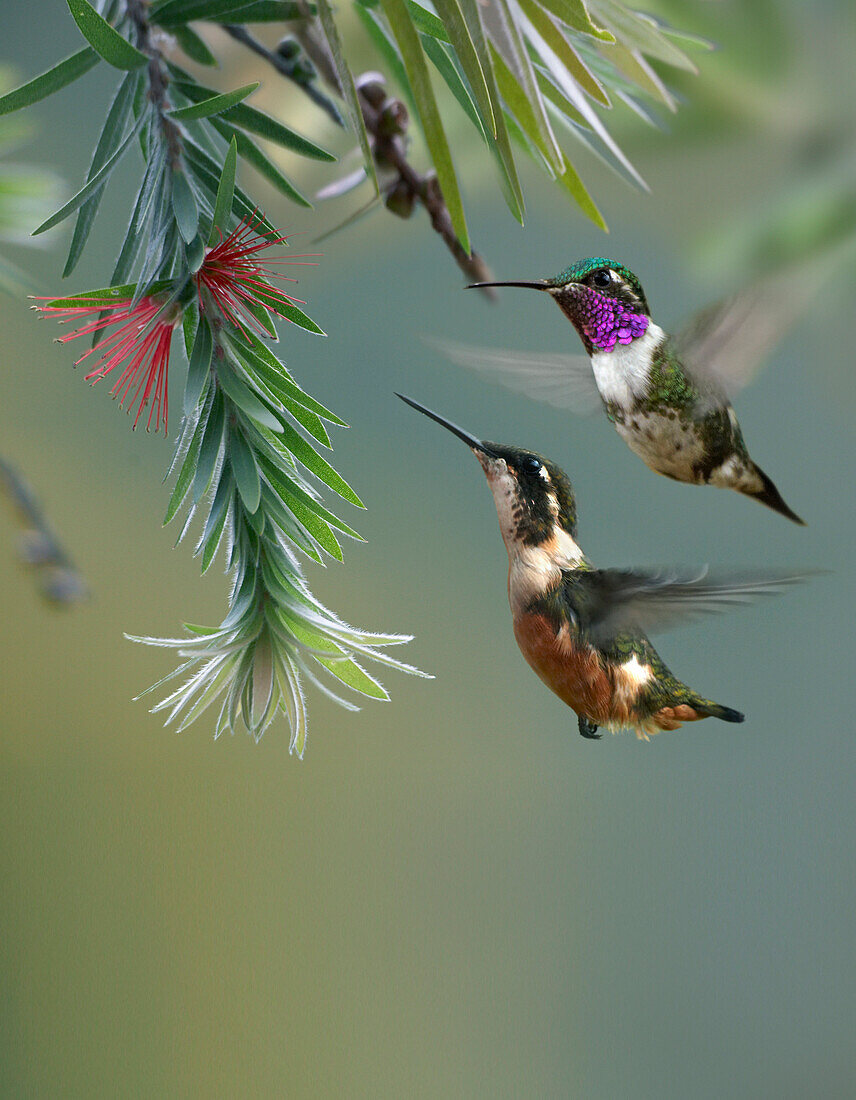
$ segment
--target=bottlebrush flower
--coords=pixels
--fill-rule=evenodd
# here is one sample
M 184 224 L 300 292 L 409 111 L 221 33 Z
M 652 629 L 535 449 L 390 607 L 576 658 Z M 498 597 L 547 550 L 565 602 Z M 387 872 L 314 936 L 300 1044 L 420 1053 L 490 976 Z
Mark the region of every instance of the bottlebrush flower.
M 294 258 L 267 258 L 262 255 L 266 250 L 287 243 L 287 236 L 266 237 L 257 231 L 263 220 L 252 215 L 242 220 L 234 230 L 208 251 L 195 277 L 201 308 L 205 311 L 205 291 L 227 319 L 246 335 L 245 323 L 262 335 L 269 335 L 254 313 L 261 307 L 285 319 L 293 320 L 292 307 L 306 304 L 303 300 L 293 297 L 270 285 L 270 279 L 297 282 L 275 269 L 280 264 L 314 263 L 302 254 Z
M 130 412 L 134 405 L 138 406 L 133 426 L 135 429 L 146 406 L 150 406 L 146 426 L 149 431 L 153 420 L 156 432 L 162 422 L 166 433 L 168 418 L 168 365 L 172 333 L 181 316 L 177 310 L 162 311 L 165 299 L 160 296 L 144 296 L 134 306 L 131 294 L 121 298 L 84 295 L 78 298 L 53 300 L 55 304 L 34 307 L 41 312 L 55 317 L 62 323 L 92 318 L 88 323 L 59 338 L 60 343 L 101 332 L 107 334 L 76 361 L 75 366 L 89 360 L 93 367 L 84 377 L 94 384 L 120 367 L 124 368 L 109 392 Z

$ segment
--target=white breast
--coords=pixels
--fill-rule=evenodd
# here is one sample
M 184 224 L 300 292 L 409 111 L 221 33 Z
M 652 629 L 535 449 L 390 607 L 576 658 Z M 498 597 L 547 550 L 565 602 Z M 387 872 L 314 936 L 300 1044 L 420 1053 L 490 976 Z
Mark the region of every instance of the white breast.
M 646 394 L 649 374 L 654 352 L 666 340 L 666 334 L 657 324 L 650 322 L 645 333 L 627 345 L 618 344 L 610 351 L 594 351 L 590 359 L 598 389 L 604 401 L 628 408 L 634 403 L 635 399 Z

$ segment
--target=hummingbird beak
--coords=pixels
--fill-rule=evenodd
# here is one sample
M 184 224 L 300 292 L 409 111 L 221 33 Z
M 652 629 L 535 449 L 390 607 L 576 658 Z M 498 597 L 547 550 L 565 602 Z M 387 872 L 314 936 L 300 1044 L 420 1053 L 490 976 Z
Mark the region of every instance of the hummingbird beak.
M 497 282 L 481 282 L 468 285 L 465 289 L 481 289 L 486 288 L 509 287 L 528 288 L 542 291 L 546 291 L 551 288 L 546 281 L 519 281 Z
M 472 449 L 487 455 L 493 454 L 489 447 L 482 441 L 441 416 L 415 401 L 401 394 L 396 392 L 397 396 L 407 404 L 444 427 L 464 442 Z

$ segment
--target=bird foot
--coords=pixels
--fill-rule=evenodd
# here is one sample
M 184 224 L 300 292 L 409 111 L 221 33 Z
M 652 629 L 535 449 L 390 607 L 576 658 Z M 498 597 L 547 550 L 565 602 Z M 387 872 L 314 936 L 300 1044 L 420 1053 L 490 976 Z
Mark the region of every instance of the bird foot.
M 598 726 L 592 721 L 581 714 L 578 718 L 578 726 L 579 732 L 585 739 L 601 739 L 602 735 L 597 733 Z

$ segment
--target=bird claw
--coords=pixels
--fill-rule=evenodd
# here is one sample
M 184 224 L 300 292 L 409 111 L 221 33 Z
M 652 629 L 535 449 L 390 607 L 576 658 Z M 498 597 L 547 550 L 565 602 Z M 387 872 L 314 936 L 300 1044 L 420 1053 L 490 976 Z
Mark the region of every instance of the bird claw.
M 591 720 L 581 714 L 578 718 L 578 726 L 579 732 L 585 739 L 601 739 L 602 735 L 597 733 L 598 726 Z

